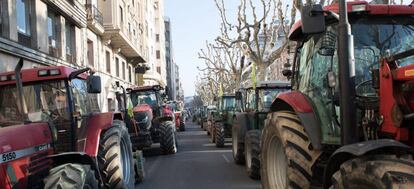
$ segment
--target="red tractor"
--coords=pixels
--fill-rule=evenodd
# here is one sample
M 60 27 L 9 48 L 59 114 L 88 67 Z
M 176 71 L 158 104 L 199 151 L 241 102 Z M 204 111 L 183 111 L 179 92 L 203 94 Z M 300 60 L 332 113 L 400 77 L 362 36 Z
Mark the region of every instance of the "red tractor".
M 305 188 L 373 188 L 414 188 L 414 164 L 413 157 L 414 135 L 414 8 L 410 5 L 384 5 L 370 4 L 364 1 L 347 2 L 340 0 L 338 4 L 331 5 L 324 8 L 319 5 L 307 5 L 303 7 L 301 21 L 296 23 L 291 30 L 289 39 L 297 42 L 293 70 L 283 72 L 292 79 L 293 91 L 279 94 L 274 101 L 264 127 L 261 144 L 261 166 L 262 185 L 264 189 Z
M 23 63 L 22 58 L 16 66 L 15 72 L 0 73 L 0 172 L 0 188 L 8 189 L 17 188 L 134 188 L 134 162 L 130 139 L 121 115 L 114 113 L 98 113 L 97 99 L 93 97 L 93 93 L 100 93 L 101 89 L 100 77 L 92 75 L 87 76 L 88 69 L 75 70 L 64 66 L 49 67 L 21 70 Z
M 180 102 L 174 101 L 169 101 L 168 103 L 167 101 L 167 106 L 174 112 L 175 122 L 176 129 L 180 131 L 185 131 L 185 116 L 183 115 L 183 111 L 182 104 Z
M 131 89 L 127 89 L 131 103 L 133 107 L 132 111 L 133 115 L 131 119 L 132 123 L 132 128 L 137 128 L 130 131 L 131 137 L 134 149 L 142 149 L 151 147 L 153 143 L 160 143 L 160 147 L 164 154 L 173 154 L 177 152 L 176 136 L 173 111 L 165 106 L 162 99 L 164 95 L 161 94 L 162 88 L 158 85 L 153 86 L 148 86 L 138 87 Z

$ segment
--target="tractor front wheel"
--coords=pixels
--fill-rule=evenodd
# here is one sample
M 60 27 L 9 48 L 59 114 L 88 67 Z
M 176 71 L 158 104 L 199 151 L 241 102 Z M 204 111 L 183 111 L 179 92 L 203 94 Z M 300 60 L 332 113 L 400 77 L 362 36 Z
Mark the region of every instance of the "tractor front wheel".
M 260 130 L 252 130 L 247 132 L 245 139 L 245 151 L 246 169 L 248 174 L 250 178 L 257 180 L 260 179 L 260 137 L 261 133 Z
M 160 136 L 161 138 L 160 143 L 160 147 L 163 153 L 167 155 L 168 154 L 175 154 L 177 151 L 176 137 L 174 129 L 174 123 L 171 121 L 164 121 L 166 122 L 162 122 L 160 126 Z
M 216 127 L 214 128 L 215 134 L 215 141 L 216 147 L 224 147 L 225 143 L 225 134 L 224 127 L 223 123 L 219 122 L 216 122 L 214 126 Z
M 385 189 L 394 188 L 409 189 L 414 188 L 414 161 L 411 159 L 407 159 L 399 158 L 394 155 L 377 155 L 375 156 L 370 156 L 352 159 L 342 164 L 339 170 L 334 175 L 332 179 L 333 184 L 329 189 L 343 189 L 347 188 L 370 189 Z
M 73 189 L 98 189 L 99 185 L 98 181 L 95 177 L 95 173 L 88 165 L 72 164 L 64 164 L 56 167 L 50 170 L 49 176 L 44 179 L 45 189 L 59 189 L 64 188 L 64 189 L 68 188 Z
M 134 170 L 134 162 L 132 150 L 132 146 L 127 128 L 125 126 L 124 122 L 119 120 L 115 120 L 112 127 L 105 131 L 101 136 L 100 144 L 98 152 L 98 163 L 101 174 L 103 178 L 104 188 L 118 189 L 127 188 L 133 188 L 134 186 L 135 175 Z
M 279 189 L 296 188 L 309 189 L 310 187 L 312 175 L 312 167 L 319 156 L 320 152 L 313 149 L 309 139 L 298 117 L 292 112 L 283 111 L 269 114 L 262 134 L 261 147 L 261 178 L 263 189 Z

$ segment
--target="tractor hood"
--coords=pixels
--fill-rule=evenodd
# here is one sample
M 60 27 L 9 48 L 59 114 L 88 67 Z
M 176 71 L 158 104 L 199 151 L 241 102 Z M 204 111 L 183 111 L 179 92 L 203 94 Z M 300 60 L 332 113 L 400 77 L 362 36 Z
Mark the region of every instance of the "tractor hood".
M 148 112 L 148 111 L 152 112 L 152 109 L 150 105 L 146 104 L 139 104 L 141 105 L 136 105 L 138 106 L 134 107 L 133 112 Z

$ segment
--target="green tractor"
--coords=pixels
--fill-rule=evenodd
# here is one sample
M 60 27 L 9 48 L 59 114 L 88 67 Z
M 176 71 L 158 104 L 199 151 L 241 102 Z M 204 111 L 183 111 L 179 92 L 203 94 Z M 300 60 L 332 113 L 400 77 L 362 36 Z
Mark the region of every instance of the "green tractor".
M 236 103 L 236 97 L 233 95 L 223 95 L 215 99 L 216 104 L 217 102 L 217 109 L 214 111 L 213 116 L 213 121 L 208 126 L 208 131 L 211 135 L 211 142 L 215 143 L 217 147 L 224 147 L 225 142 L 225 138 L 230 138 L 232 133 L 231 132 L 231 127 L 232 127 L 235 114 L 237 112 Z
M 246 164 L 246 169 L 250 178 L 255 179 L 260 179 L 260 146 L 261 132 L 264 126 L 264 122 L 273 100 L 279 93 L 287 91 L 290 89 L 290 83 L 282 81 L 263 81 L 258 83 L 256 87 L 251 84 L 239 92 L 236 93 L 236 99 L 242 107 L 243 111 L 236 114 L 232 129 L 232 150 L 235 163 L 240 164 Z

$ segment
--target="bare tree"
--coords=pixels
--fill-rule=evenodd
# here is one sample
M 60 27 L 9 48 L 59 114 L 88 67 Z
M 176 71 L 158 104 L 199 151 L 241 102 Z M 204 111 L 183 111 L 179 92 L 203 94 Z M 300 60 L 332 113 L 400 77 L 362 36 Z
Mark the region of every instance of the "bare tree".
M 233 93 L 236 89 L 238 87 L 238 83 L 240 83 L 241 72 L 244 65 L 241 54 L 240 50 L 238 48 L 222 46 L 220 43 L 210 43 L 206 42 L 206 47 L 203 49 L 201 49 L 198 55 L 200 60 L 204 60 L 205 67 L 198 69 L 201 73 L 201 79 L 206 79 L 212 81 L 212 89 L 217 91 L 221 84 L 223 88 L 223 92 L 229 93 Z

